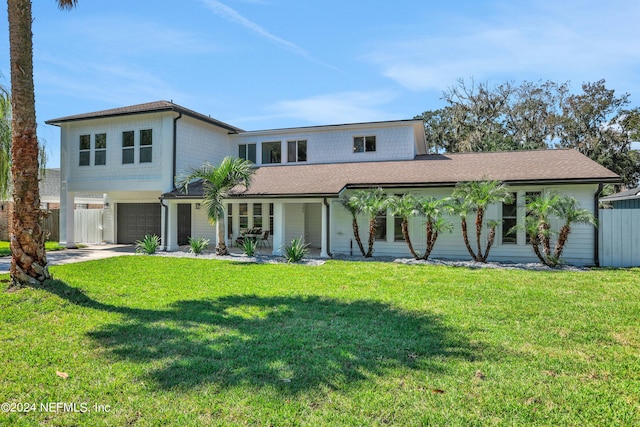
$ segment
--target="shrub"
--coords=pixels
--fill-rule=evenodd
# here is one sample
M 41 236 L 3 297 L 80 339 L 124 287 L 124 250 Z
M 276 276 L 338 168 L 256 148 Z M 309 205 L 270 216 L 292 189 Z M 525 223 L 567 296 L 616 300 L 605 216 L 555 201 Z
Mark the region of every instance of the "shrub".
M 193 237 L 189 237 L 188 240 L 190 247 L 190 252 L 197 255 L 198 254 L 202 253 L 203 250 L 207 249 L 210 240 L 202 237 L 195 238 Z
M 256 239 L 252 239 L 246 238 L 243 241 L 242 246 L 244 253 L 245 254 L 250 257 L 254 256 L 258 243 Z
M 142 240 L 136 241 L 136 252 L 141 253 L 150 254 L 154 254 L 160 245 L 160 237 L 154 234 L 152 235 L 146 234 Z
M 304 242 L 303 238 L 301 237 L 299 238 L 294 238 L 289 245 L 284 247 L 284 256 L 288 262 L 297 262 L 306 256 L 309 252 L 308 248 L 309 244 Z

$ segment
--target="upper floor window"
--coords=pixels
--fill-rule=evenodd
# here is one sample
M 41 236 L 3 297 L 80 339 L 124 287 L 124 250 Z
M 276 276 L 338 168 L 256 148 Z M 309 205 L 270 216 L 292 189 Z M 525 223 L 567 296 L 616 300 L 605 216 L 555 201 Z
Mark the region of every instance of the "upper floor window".
M 126 131 L 122 133 L 122 164 L 130 164 L 134 163 L 134 156 L 135 152 L 134 141 L 134 131 Z
M 107 142 L 106 133 L 95 134 L 95 142 L 94 161 L 94 165 L 106 165 L 106 154 Z
M 363 136 L 361 137 L 354 137 L 353 148 L 353 152 L 357 153 L 362 152 L 376 152 L 376 136 Z
M 86 166 L 90 165 L 91 153 L 91 135 L 80 135 L 79 146 L 79 166 Z
M 238 157 L 242 159 L 252 161 L 250 162 L 256 163 L 256 144 L 254 143 L 252 144 L 241 144 L 237 147 L 239 147 Z
M 281 142 L 280 141 L 276 142 L 268 142 L 262 143 L 262 164 L 281 163 Z
M 146 129 L 144 130 L 140 130 L 140 154 L 139 163 L 152 163 L 152 129 Z
M 502 203 L 502 244 L 517 244 L 517 234 L 514 230 L 512 233 L 513 228 L 517 225 L 517 202 L 516 204 L 517 197 L 517 193 L 512 193 L 512 199 L 511 203 Z
M 288 162 L 307 162 L 307 140 L 295 140 L 293 141 L 288 141 Z

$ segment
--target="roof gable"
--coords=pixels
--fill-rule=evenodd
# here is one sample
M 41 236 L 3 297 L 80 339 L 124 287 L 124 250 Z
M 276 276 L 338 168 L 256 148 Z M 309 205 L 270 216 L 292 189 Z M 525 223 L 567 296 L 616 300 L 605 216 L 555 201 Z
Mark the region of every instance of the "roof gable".
M 153 102 L 93 112 L 80 114 L 62 117 L 45 121 L 47 124 L 59 126 L 64 123 L 86 120 L 116 117 L 140 114 L 146 114 L 150 113 L 172 111 L 186 115 L 202 121 L 225 129 L 232 133 L 242 132 L 242 129 L 236 127 L 212 118 L 168 101 L 157 101 Z

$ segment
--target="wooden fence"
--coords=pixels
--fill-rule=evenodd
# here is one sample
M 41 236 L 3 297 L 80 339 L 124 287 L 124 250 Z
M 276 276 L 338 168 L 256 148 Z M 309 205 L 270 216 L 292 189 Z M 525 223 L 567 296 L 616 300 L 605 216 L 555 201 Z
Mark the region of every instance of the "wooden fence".
M 599 238 L 599 253 L 600 265 L 604 267 L 625 267 L 640 266 L 640 209 L 600 209 Z

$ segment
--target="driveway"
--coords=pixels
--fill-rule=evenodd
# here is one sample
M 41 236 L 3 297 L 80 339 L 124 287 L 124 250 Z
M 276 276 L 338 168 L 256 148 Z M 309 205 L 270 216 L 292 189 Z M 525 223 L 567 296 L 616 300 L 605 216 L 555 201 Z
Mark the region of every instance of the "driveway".
M 50 266 L 101 259 L 119 256 L 136 254 L 134 245 L 111 245 L 105 244 L 103 245 L 91 245 L 84 248 L 47 252 L 47 259 Z M 11 256 L 0 257 L 0 274 L 9 273 L 11 261 Z

